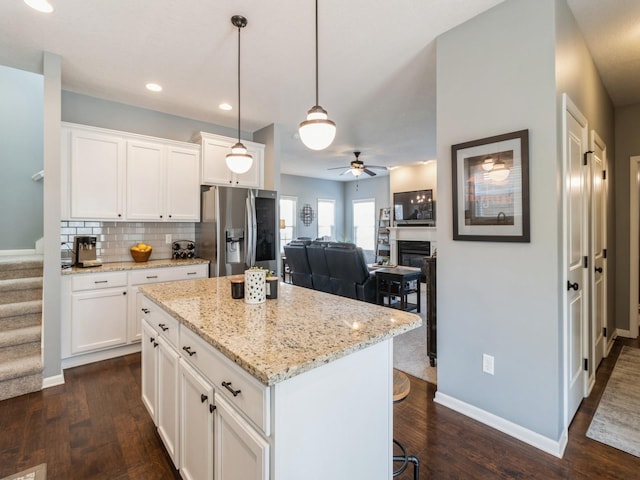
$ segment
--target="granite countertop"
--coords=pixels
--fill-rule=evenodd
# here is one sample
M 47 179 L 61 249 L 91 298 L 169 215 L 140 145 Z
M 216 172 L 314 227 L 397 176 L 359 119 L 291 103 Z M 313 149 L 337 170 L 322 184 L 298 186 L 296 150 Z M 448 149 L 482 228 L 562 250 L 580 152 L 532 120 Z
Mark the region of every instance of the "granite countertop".
M 203 264 L 208 264 L 210 260 L 195 258 L 193 259 L 182 259 L 178 260 L 170 259 L 151 260 L 146 262 L 133 262 L 135 261 L 105 263 L 101 266 L 97 267 L 82 268 L 78 267 L 64 268 L 61 271 L 62 275 L 90 273 L 101 273 L 117 271 L 124 271 L 137 269 L 158 268 L 173 267 L 186 265 Z
M 419 315 L 279 282 L 278 298 L 255 305 L 247 304 L 243 299 L 235 300 L 231 298 L 231 289 L 229 276 L 142 286 L 139 290 L 188 328 L 266 385 L 272 385 L 382 341 L 419 327 L 423 322 Z

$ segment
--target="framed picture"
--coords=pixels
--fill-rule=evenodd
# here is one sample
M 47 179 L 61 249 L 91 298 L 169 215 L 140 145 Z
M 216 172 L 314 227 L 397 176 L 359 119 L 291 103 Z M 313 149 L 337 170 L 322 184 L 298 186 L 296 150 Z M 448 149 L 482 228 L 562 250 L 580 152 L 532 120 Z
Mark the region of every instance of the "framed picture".
M 453 240 L 509 242 L 530 242 L 529 210 L 528 129 L 459 144 L 452 146 Z

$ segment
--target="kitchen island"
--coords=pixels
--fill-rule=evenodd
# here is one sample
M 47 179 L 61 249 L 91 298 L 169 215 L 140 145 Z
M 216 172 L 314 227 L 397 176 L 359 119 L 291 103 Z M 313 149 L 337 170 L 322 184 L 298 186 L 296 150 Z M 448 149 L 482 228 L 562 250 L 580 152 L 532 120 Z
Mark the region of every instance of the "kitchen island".
M 390 479 L 392 467 L 392 395 L 393 337 L 420 326 L 422 321 L 417 315 L 283 283 L 279 284 L 278 299 L 255 305 L 232 299 L 229 278 L 219 277 L 207 279 L 143 286 L 140 291 L 147 297 L 141 309 L 143 317 L 143 400 L 155 421 L 160 435 L 183 478 L 227 480 L 242 479 Z

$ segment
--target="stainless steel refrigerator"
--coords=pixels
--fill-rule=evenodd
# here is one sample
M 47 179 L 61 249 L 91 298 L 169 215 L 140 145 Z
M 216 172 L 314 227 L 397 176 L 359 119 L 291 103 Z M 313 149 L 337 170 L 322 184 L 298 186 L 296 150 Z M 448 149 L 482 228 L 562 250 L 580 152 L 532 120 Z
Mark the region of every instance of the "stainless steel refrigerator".
M 201 194 L 201 222 L 195 225 L 197 257 L 210 260 L 210 277 L 242 274 L 244 270 L 252 266 L 259 266 L 277 272 L 277 255 L 279 251 L 279 243 L 277 192 L 271 191 L 221 186 L 203 187 Z

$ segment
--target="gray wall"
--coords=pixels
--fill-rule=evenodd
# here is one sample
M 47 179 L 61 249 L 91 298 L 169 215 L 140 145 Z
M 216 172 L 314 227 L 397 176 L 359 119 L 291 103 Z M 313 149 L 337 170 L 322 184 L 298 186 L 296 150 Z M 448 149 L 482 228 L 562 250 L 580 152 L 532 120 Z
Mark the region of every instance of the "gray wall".
M 629 288 L 629 263 L 630 253 L 629 249 L 630 227 L 629 221 L 630 215 L 630 184 L 629 179 L 630 157 L 640 155 L 640 104 L 623 107 L 615 109 L 615 160 L 610 156 L 610 164 L 615 164 L 616 171 L 615 196 L 615 210 L 616 234 L 615 251 L 617 252 L 616 273 L 615 283 L 620 287 L 616 289 L 615 308 L 617 327 L 623 330 L 629 330 L 630 307 Z M 613 246 L 613 242 L 609 242 L 609 246 Z
M 511 422 L 554 441 L 559 441 L 563 430 L 561 307 L 561 210 L 558 174 L 559 170 L 555 73 L 555 0 L 509 0 L 439 37 L 437 57 L 438 217 L 438 392 Z M 451 145 L 526 128 L 530 135 L 530 192 L 531 242 L 522 244 L 452 241 Z M 495 356 L 495 376 L 482 373 L 482 353 Z
M 230 128 L 133 106 L 79 94 L 67 91 L 62 91 L 62 121 L 118 130 L 180 141 L 190 141 L 195 133 L 201 131 L 234 137 L 237 135 L 237 130 Z M 242 132 L 242 138 L 252 140 L 252 135 Z
M 43 181 L 35 182 L 31 179 L 33 174 L 43 169 L 43 79 L 41 75 L 6 67 L 0 65 L 0 165 L 2 169 L 0 176 L 0 250 L 13 250 L 34 249 L 36 241 L 43 237 Z
M 280 178 L 280 195 L 297 197 L 297 205 L 298 215 L 296 236 L 315 238 L 317 237 L 317 201 L 319 198 L 324 199 L 334 199 L 336 208 L 336 240 L 341 241 L 345 240 L 344 235 L 344 194 L 342 182 L 290 175 L 283 174 Z M 306 228 L 299 219 L 299 212 L 305 204 L 311 205 L 314 211 L 314 221 Z

